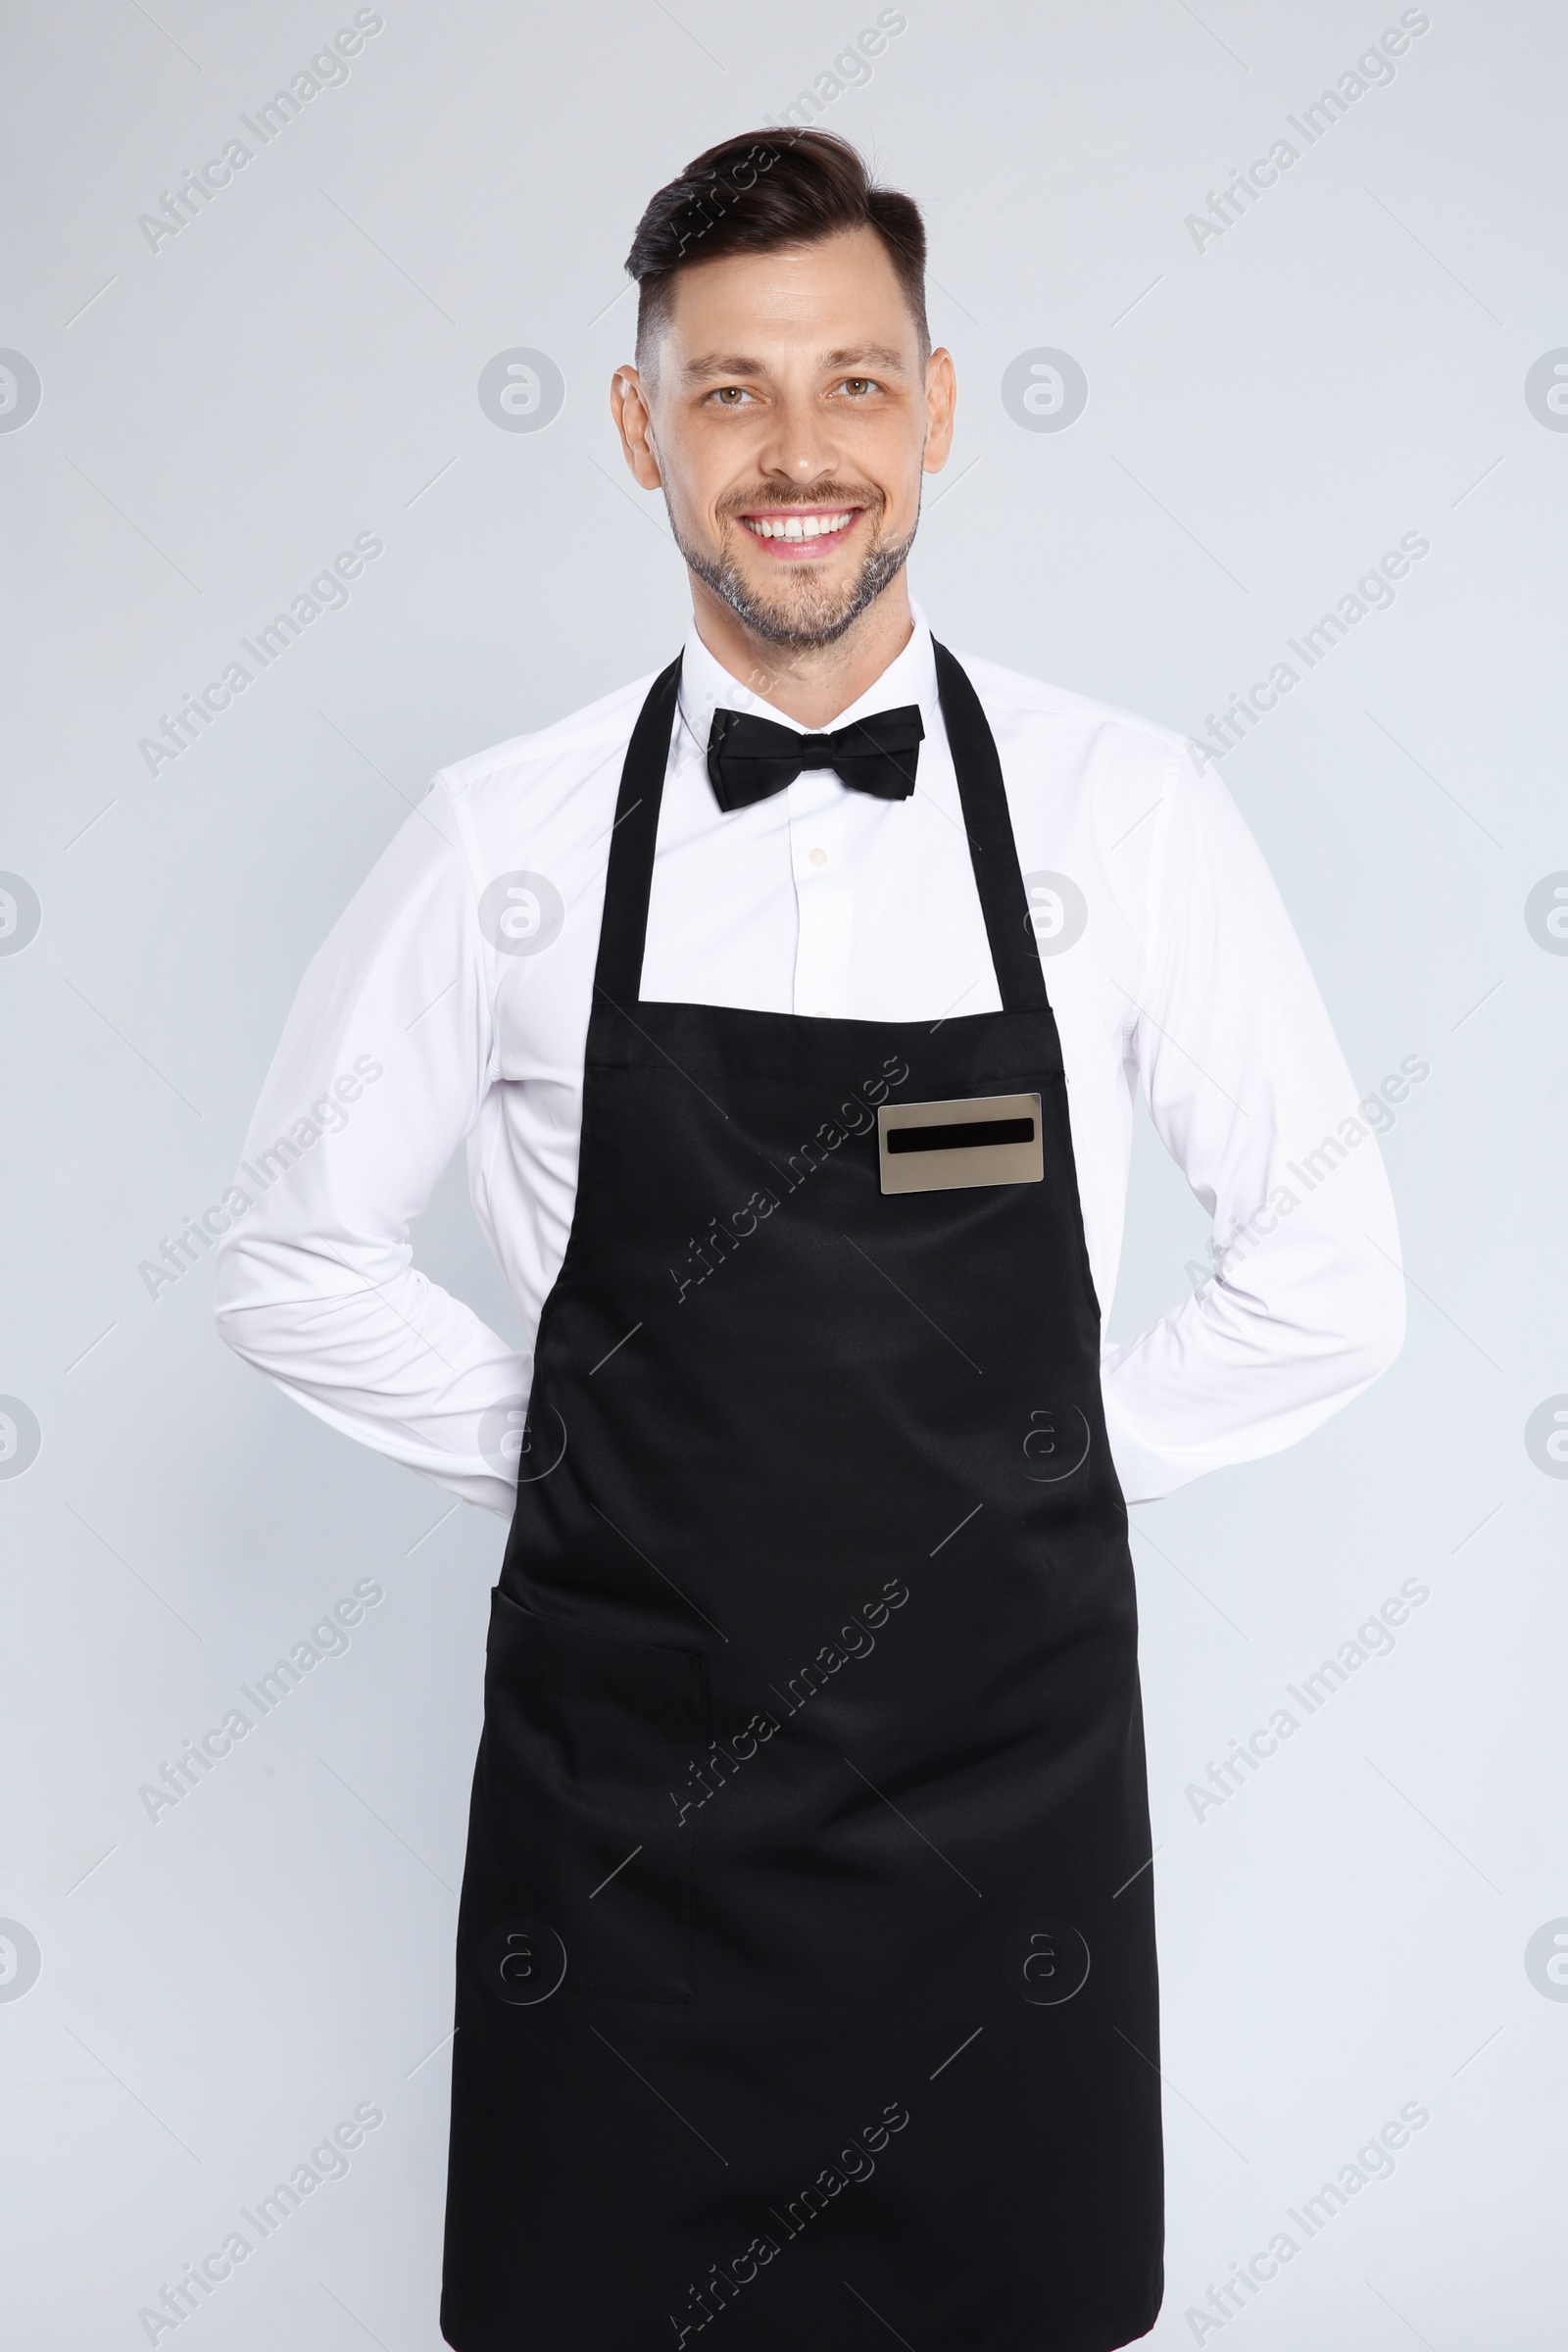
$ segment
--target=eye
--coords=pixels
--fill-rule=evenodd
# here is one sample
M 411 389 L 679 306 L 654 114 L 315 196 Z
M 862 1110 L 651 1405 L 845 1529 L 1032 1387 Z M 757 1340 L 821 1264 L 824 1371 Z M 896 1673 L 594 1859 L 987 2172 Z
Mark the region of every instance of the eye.
M 726 385 L 714 389 L 709 396 L 710 400 L 719 405 L 735 408 L 754 397 L 744 388 L 732 385 Z
M 881 389 L 880 385 L 873 379 L 859 376 L 844 379 L 841 389 L 847 392 L 854 398 L 862 398 Z

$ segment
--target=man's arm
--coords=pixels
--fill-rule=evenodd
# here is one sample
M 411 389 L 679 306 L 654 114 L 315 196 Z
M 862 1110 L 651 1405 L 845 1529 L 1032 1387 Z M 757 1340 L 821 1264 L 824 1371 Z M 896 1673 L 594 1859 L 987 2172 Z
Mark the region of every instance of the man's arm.
M 1213 1220 L 1215 1275 L 1133 1341 L 1103 1351 L 1104 1399 L 1112 1450 L 1128 1501 L 1155 1500 L 1215 1467 L 1262 1457 L 1302 1438 L 1376 1378 L 1397 1354 L 1405 1324 L 1397 1228 L 1373 1126 L 1390 1123 L 1386 1109 L 1364 1113 L 1291 922 L 1256 846 L 1213 771 L 1181 753 L 1161 808 L 1152 861 L 1148 960 L 1129 1004 L 1130 1042 L 1156 1130 Z
M 473 885 L 446 785 L 439 778 L 384 853 L 306 972 L 266 1083 L 234 1183 L 244 1200 L 217 1254 L 217 1321 L 227 1344 L 323 1420 L 468 1499 L 508 1514 L 515 1495 L 494 1437 L 499 1423 L 526 1396 L 532 1367 L 464 1304 L 413 1268 L 409 1231 L 457 1147 L 474 1123 L 490 1080 L 492 1015 Z

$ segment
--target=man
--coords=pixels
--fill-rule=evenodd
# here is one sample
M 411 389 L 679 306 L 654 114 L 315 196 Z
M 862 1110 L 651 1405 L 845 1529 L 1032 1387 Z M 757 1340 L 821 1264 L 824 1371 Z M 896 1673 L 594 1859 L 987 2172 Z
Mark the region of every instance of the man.
M 1102 2352 L 1148 2331 L 1161 2296 L 1161 2180 L 1151 1854 L 1125 1506 L 1301 1438 L 1390 1362 L 1403 1331 L 1396 1229 L 1376 1149 L 1279 898 L 1225 793 L 1172 733 L 937 646 L 906 587 L 922 479 L 950 454 L 956 371 L 925 327 L 921 218 L 836 139 L 814 132 L 713 148 L 649 204 L 627 265 L 641 287 L 636 363 L 616 372 L 612 409 L 636 481 L 663 494 L 695 612 L 679 662 L 578 714 L 443 771 L 309 969 L 245 1151 L 279 1173 L 223 1244 L 219 1310 L 223 1337 L 326 1420 L 512 1521 L 492 1620 L 459 1942 L 443 2331 L 459 2352 L 615 2352 L 720 2331 L 731 2350 L 907 2342 L 935 2352 Z M 1132 1344 L 1102 1351 L 1139 1082 L 1161 1136 L 1215 1219 L 1217 1273 Z M 520 1356 L 411 1266 L 407 1228 L 465 1136 L 474 1204 L 533 1341 Z M 325 1091 L 346 1112 L 318 1142 L 304 1108 Z

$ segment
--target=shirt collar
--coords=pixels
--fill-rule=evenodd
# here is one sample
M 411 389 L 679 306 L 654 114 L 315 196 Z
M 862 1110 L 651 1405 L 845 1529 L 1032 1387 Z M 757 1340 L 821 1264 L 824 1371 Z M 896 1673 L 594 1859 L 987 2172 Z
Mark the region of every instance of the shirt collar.
M 703 642 L 693 620 L 684 642 L 679 698 L 680 719 L 692 736 L 700 757 L 706 757 L 713 710 L 718 707 L 755 713 L 799 733 L 826 732 L 880 711 L 915 703 L 920 709 L 928 736 L 932 732 L 940 702 L 930 629 L 923 612 L 911 597 L 912 632 L 908 642 L 859 699 L 830 719 L 822 729 L 808 728 L 732 675 Z

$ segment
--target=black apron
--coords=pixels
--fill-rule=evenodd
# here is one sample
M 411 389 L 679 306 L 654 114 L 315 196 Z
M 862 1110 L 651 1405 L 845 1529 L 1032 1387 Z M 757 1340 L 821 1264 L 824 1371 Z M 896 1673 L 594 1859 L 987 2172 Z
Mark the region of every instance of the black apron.
M 639 999 L 655 842 L 681 665 L 655 682 L 628 746 L 610 858 L 586 1060 L 578 1193 L 566 1254 L 541 1316 L 514 1516 L 493 1605 L 460 1925 L 442 2331 L 459 2352 L 640 2352 L 697 2344 L 760 2352 L 1105 2352 L 1148 2331 L 1161 2299 L 1162 2190 L 1152 1880 L 1128 1526 L 1102 1415 L 1100 1329 L 1078 1200 L 1062 1067 L 990 728 L 964 670 L 938 647 L 938 684 L 1003 1009 L 931 1022 L 839 1020 Z M 887 1194 L 879 1176 L 879 1107 L 1038 1094 L 1044 1179 Z

